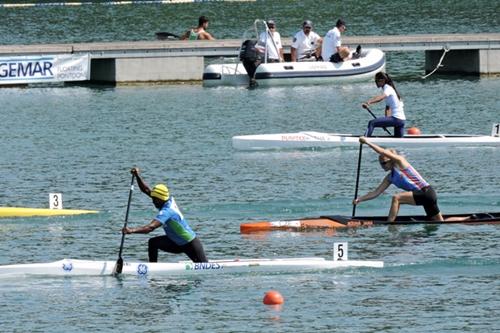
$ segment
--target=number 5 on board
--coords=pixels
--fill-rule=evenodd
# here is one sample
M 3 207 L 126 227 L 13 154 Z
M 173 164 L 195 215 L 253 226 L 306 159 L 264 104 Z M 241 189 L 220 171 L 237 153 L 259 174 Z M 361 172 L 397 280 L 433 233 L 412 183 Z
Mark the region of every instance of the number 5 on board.
M 62 209 L 62 194 L 60 193 L 49 193 L 49 208 L 52 209 Z
M 343 242 L 341 243 L 334 243 L 333 254 L 333 260 L 335 261 L 344 260 L 348 260 L 348 244 L 347 242 Z

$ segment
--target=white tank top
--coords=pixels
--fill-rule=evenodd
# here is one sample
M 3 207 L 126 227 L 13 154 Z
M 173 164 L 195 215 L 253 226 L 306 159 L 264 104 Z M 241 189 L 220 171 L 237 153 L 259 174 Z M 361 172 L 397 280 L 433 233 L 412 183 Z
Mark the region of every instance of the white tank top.
M 388 106 L 389 106 L 392 112 L 392 116 L 399 119 L 403 120 L 407 120 L 406 119 L 404 112 L 404 106 L 403 102 L 399 100 L 395 90 L 390 85 L 386 84 L 383 87 L 383 92 L 386 97 L 385 98 L 387 107 Z

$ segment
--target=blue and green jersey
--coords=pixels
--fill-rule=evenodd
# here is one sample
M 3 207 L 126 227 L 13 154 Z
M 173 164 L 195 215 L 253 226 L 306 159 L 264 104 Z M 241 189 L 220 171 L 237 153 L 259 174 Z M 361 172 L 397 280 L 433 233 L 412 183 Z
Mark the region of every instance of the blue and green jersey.
M 164 230 L 167 236 L 178 245 L 184 245 L 192 241 L 196 236 L 194 232 L 190 227 L 182 214 L 177 206 L 175 201 L 172 195 L 169 200 L 164 203 L 163 207 L 159 211 L 155 219 L 161 223 Z

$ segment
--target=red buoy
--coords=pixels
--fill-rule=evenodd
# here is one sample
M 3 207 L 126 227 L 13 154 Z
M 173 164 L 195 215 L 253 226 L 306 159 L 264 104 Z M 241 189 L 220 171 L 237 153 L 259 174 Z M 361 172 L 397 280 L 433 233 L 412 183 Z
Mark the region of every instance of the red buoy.
M 416 127 L 410 127 L 412 128 L 408 128 L 407 133 L 407 134 L 412 135 L 420 135 L 421 133 L 420 129 Z
M 282 304 L 284 303 L 284 299 L 282 295 L 277 291 L 273 290 L 269 290 L 271 291 L 266 292 L 264 297 L 263 299 L 263 303 L 267 305 L 277 305 Z

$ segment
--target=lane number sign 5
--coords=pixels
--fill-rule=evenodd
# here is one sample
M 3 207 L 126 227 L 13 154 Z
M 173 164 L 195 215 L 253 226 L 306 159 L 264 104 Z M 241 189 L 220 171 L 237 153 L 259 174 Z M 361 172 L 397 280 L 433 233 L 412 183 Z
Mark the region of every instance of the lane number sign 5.
M 344 260 L 348 260 L 348 243 L 346 242 L 340 242 L 338 243 L 334 243 L 333 250 L 333 260 L 336 261 Z

